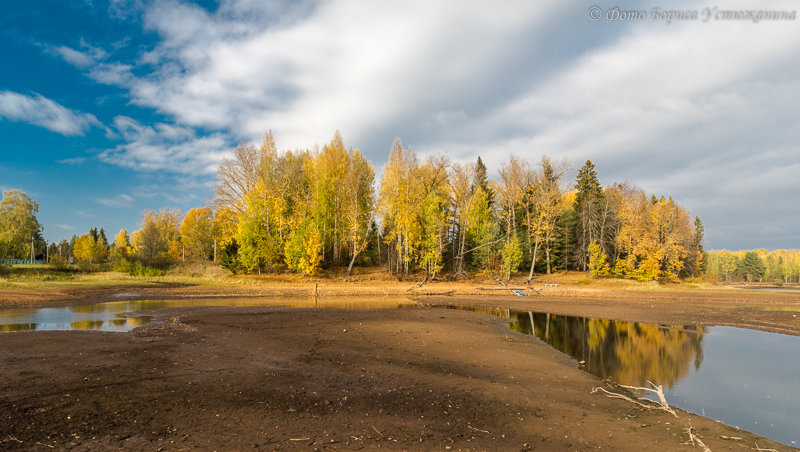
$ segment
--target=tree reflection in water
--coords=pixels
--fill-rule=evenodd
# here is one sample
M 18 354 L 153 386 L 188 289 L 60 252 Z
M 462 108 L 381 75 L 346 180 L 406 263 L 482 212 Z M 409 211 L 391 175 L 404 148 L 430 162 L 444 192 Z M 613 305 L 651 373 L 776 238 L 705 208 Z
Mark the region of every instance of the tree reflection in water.
M 544 313 L 505 311 L 500 316 L 512 319 L 510 326 L 514 331 L 526 334 L 533 334 L 553 347 L 585 363 L 583 369 L 601 378 L 609 378 L 618 383 L 636 386 L 645 386 L 647 381 L 670 388 L 685 376 L 692 365 L 698 370 L 702 362 L 702 341 L 704 330 L 702 326 L 659 325 L 604 319 L 556 315 Z

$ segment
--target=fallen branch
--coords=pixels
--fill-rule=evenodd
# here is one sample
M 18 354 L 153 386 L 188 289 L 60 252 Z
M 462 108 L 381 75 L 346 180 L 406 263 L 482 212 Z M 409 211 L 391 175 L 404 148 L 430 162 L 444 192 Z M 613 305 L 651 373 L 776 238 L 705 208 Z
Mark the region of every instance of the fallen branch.
M 413 286 L 406 290 L 409 291 L 410 291 L 418 287 L 420 287 L 426 283 L 428 279 L 428 278 L 427 274 L 422 280 Z
M 617 398 L 625 400 L 640 406 L 646 409 L 657 409 L 653 405 L 645 404 L 619 393 L 611 392 L 601 387 L 596 387 L 591 392 L 592 395 L 598 391 L 603 391 L 607 397 L 613 398 Z M 649 400 L 650 399 L 644 399 Z
M 478 290 L 489 291 L 496 291 L 517 290 L 526 290 L 526 288 L 522 287 L 501 287 L 503 288 L 495 287 L 477 287 L 474 289 Z
M 686 444 L 690 444 L 693 446 L 697 446 L 703 449 L 704 452 L 712 452 L 710 448 L 708 448 L 698 436 L 694 434 L 691 424 L 685 429 L 685 433 L 689 436 L 689 440 Z
M 656 385 L 649 381 L 646 382 L 654 388 L 636 387 L 632 386 L 620 385 L 622 387 L 627 389 L 636 390 L 642 390 L 649 391 L 657 395 L 659 399 L 658 403 L 664 411 L 668 412 L 677 418 L 678 417 L 676 413 L 668 404 L 665 398 L 662 385 Z M 648 398 L 643 400 L 649 400 Z
M 415 293 L 414 295 L 432 296 L 443 295 L 449 295 L 454 293 L 455 289 L 451 290 L 438 292 L 433 292 Z
M 491 433 L 489 431 L 476 428 L 469 425 L 467 425 L 467 427 L 473 430 L 489 434 Z
M 639 397 L 638 401 L 619 393 L 611 392 L 602 387 L 594 388 L 591 393 L 593 394 L 598 391 L 603 391 L 607 397 L 623 399 L 647 409 L 657 409 L 665 411 L 677 418 L 678 417 L 676 413 L 667 403 L 663 393 L 663 386 L 654 384 L 648 380 L 648 383 L 654 388 L 637 387 L 633 386 L 621 385 L 618 386 L 631 390 L 638 390 L 649 391 L 658 395 L 659 403 L 643 397 Z M 650 402 L 648 403 L 642 403 L 641 401 Z
M 756 447 L 756 450 L 762 452 L 779 452 L 775 449 L 769 448 L 760 448 L 757 443 L 755 443 Z

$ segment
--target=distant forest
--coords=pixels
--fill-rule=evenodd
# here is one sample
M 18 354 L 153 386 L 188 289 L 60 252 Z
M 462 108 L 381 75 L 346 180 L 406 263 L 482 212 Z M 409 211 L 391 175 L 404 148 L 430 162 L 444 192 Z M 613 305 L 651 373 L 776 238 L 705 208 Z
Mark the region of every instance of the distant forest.
M 619 277 L 640 280 L 668 280 L 703 275 L 722 281 L 798 281 L 799 252 L 703 252 L 703 225 L 699 218 L 691 219 L 685 209 L 669 196 L 648 195 L 638 187 L 619 183 L 601 187 L 594 164 L 587 159 L 573 180 L 567 180 L 568 163 L 542 156 L 534 161 L 511 155 L 501 165 L 496 178 L 490 178 L 481 157 L 469 164 L 452 163 L 446 155 L 419 156 L 396 139 L 377 188 L 373 164 L 358 150 L 346 147 L 339 132 L 322 149 L 279 152 L 271 132 L 266 133 L 261 146 L 242 144 L 220 163 L 213 205 L 189 210 L 185 215 L 175 210 L 147 211 L 136 232 L 120 231 L 110 244 L 103 228 L 47 246 L 41 238 L 41 227 L 36 219 L 38 204 L 18 190 L 3 192 L 0 226 L 0 256 L 23 259 L 31 255 L 31 235 L 35 254 L 58 266 L 74 262 L 87 269 L 101 267 L 138 274 L 155 274 L 180 260 L 215 260 L 235 273 L 295 272 L 311 276 L 323 270 L 352 272 L 356 267 L 380 267 L 398 276 L 422 271 L 430 278 L 482 275 L 508 279 L 519 272 L 526 277 L 563 270 L 585 271 L 592 277 Z

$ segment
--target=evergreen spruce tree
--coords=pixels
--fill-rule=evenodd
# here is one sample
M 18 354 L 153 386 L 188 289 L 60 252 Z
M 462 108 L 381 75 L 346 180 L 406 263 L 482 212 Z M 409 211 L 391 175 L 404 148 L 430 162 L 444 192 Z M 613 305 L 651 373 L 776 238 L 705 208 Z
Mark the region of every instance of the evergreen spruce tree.
M 572 237 L 574 238 L 576 255 L 576 264 L 581 270 L 586 271 L 588 262 L 587 250 L 589 245 L 596 240 L 603 249 L 603 237 L 600 237 L 600 225 L 599 218 L 600 203 L 603 199 L 603 191 L 598 179 L 595 166 L 591 160 L 587 160 L 579 170 L 576 179 L 576 185 L 577 191 L 573 208 L 575 215 L 574 223 L 570 225 L 573 229 Z
M 576 186 L 577 192 L 575 202 L 576 211 L 580 210 L 579 208 L 585 199 L 589 196 L 593 195 L 598 198 L 602 198 L 603 194 L 602 188 L 597 177 L 597 173 L 595 166 L 591 160 L 587 160 L 579 170 L 576 179 Z

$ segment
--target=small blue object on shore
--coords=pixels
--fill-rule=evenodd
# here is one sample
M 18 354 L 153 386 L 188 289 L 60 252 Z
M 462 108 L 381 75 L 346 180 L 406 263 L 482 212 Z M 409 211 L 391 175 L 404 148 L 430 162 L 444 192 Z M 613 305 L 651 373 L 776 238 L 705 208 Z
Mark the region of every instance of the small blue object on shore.
M 511 290 L 518 296 L 526 296 L 526 294 L 518 290 Z

